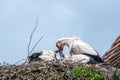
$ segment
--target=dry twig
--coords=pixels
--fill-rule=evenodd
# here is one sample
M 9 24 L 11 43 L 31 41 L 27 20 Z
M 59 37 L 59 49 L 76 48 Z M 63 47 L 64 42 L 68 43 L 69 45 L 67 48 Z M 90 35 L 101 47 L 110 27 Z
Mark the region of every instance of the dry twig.
M 30 47 L 32 40 L 33 36 L 35 32 L 38 27 L 38 16 L 37 19 L 35 22 L 35 26 L 30 35 L 30 39 L 27 47 L 27 53 L 28 53 L 25 63 L 27 62 L 28 58 L 35 48 L 42 39 L 43 37 L 40 38 L 35 44 L 31 50 L 30 51 Z

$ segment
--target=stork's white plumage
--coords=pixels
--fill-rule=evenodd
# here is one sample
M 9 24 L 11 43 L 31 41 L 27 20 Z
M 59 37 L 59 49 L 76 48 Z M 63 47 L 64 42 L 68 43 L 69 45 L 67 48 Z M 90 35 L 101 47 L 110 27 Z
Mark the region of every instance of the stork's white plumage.
M 51 50 L 43 50 L 40 52 L 34 53 L 30 56 L 29 57 L 29 62 L 34 61 L 42 60 L 45 61 L 53 61 L 51 60 L 56 61 L 57 60 L 56 53 L 58 53 L 58 50 L 55 51 Z
M 85 59 L 87 58 L 85 57 L 89 57 L 91 61 L 92 58 L 92 62 L 94 59 L 94 62 L 99 62 L 97 63 L 102 62 L 103 62 L 98 53 L 87 43 L 81 40 L 80 38 L 76 37 L 65 37 L 67 38 L 62 38 L 58 39 L 57 43 L 56 41 L 56 46 L 58 47 L 60 54 L 60 56 L 64 58 L 63 49 L 63 48 L 65 45 L 69 47 L 70 51 L 70 55 L 72 56 L 75 55 L 79 56 L 77 55 L 82 55 L 83 56 L 84 55 L 85 60 L 89 60 L 87 59 L 89 58 Z M 80 56 L 79 57 L 80 59 Z
M 64 58 L 63 61 L 70 61 L 74 63 L 74 62 L 78 62 L 87 63 L 90 61 L 90 57 L 89 57 L 85 55 L 72 55 L 72 56 Z
M 56 56 L 56 52 L 52 50 L 43 50 L 42 49 L 41 54 L 39 57 L 42 59 L 40 60 L 48 61 L 57 60 Z

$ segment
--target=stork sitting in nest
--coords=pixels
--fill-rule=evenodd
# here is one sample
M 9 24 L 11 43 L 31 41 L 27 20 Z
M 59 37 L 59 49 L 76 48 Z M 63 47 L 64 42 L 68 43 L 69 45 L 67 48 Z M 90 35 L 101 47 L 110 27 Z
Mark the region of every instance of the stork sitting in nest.
M 51 50 L 42 50 L 41 52 L 33 53 L 33 54 L 29 56 L 28 60 L 30 61 L 28 62 L 40 60 L 47 61 L 52 61 L 52 60 L 56 61 L 57 60 L 56 53 L 58 53 L 58 50 L 55 51 Z
M 98 53 L 88 44 L 80 39 L 81 38 L 75 37 L 67 37 L 65 38 L 61 38 L 57 40 L 56 45 L 59 51 L 60 55 L 61 58 L 69 59 L 73 61 L 75 60 L 75 63 L 77 61 L 81 61 L 83 63 L 88 63 L 92 64 L 97 63 L 102 63 L 103 61 L 100 57 Z M 72 55 L 70 57 L 66 58 L 65 57 L 63 53 L 63 49 L 65 45 L 69 47 L 70 51 L 70 55 Z

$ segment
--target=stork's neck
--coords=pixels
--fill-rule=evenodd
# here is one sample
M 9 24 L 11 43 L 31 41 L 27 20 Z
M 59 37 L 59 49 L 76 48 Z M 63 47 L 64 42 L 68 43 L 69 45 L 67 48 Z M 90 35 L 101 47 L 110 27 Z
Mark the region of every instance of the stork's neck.
M 61 41 L 64 46 L 66 46 L 70 47 L 70 45 L 72 42 L 72 40 L 66 39 Z

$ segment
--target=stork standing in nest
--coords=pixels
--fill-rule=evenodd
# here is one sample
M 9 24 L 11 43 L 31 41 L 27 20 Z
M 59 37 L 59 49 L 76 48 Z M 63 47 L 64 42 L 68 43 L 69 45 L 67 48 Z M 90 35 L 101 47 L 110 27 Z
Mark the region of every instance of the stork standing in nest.
M 75 57 L 76 58 L 83 63 L 90 63 L 90 64 L 94 63 L 92 64 L 97 63 L 102 63 L 103 61 L 100 57 L 98 53 L 88 44 L 80 39 L 81 38 L 75 37 L 67 37 L 65 38 L 61 38 L 57 40 L 56 45 L 59 51 L 60 55 L 61 58 L 65 58 L 64 53 L 63 55 L 63 50 L 64 46 L 68 46 L 70 51 L 71 58 Z

